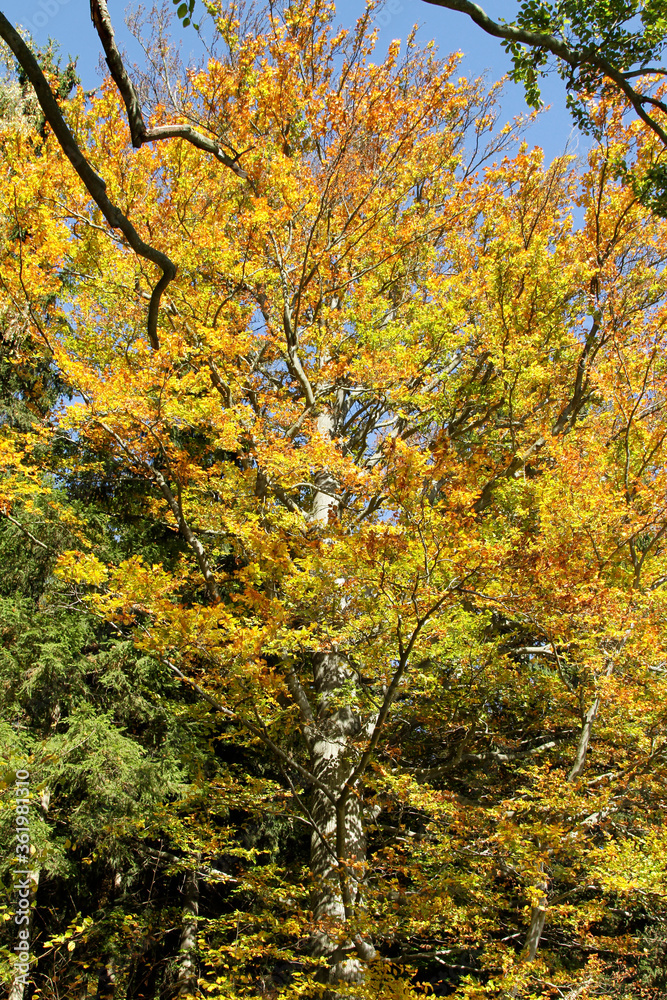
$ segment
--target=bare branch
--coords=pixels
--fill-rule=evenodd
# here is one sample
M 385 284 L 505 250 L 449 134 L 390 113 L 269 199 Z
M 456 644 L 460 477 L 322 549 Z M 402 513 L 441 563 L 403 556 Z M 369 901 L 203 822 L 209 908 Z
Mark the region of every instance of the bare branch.
M 35 544 L 48 551 L 51 547 L 46 544 L 34 536 L 27 528 L 14 518 L 7 512 L 3 512 L 3 516 L 17 527 Z

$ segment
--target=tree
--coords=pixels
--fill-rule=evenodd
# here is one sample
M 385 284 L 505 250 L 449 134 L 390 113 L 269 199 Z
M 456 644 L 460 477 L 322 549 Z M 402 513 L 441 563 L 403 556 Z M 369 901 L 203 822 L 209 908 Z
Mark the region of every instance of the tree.
M 661 2 L 625 2 L 583 4 L 566 0 L 557 3 L 539 2 L 519 2 L 515 22 L 494 21 L 477 5 L 466 0 L 425 0 L 430 3 L 467 14 L 484 31 L 502 40 L 513 61 L 513 79 L 524 84 L 528 103 L 536 108 L 540 101 L 539 78 L 545 74 L 549 56 L 555 56 L 558 73 L 566 83 L 569 105 L 579 122 L 589 128 L 594 124 L 581 100 L 581 95 L 598 93 L 601 87 L 612 85 L 630 104 L 639 118 L 667 145 L 667 136 L 659 113 L 667 110 L 662 100 L 644 91 L 646 80 L 663 77 L 666 71 L 659 66 L 667 36 L 664 6 Z
M 540 103 L 539 79 L 547 73 L 549 57 L 555 57 L 557 71 L 567 87 L 567 104 L 577 123 L 585 132 L 595 132 L 595 115 L 591 113 L 590 97 L 610 90 L 622 98 L 638 117 L 660 140 L 663 148 L 667 143 L 663 79 L 667 72 L 660 64 L 667 39 L 667 21 L 662 0 L 581 3 L 577 0 L 561 0 L 555 3 L 527 0 L 519 2 L 515 21 L 495 21 L 478 5 L 467 0 L 425 0 L 429 3 L 467 14 L 482 30 L 503 40 L 503 45 L 512 58 L 512 79 L 524 85 L 528 105 L 537 108 Z M 644 203 L 660 214 L 665 214 L 665 167 L 659 156 L 635 186 Z
M 100 912 L 90 913 L 98 941 L 110 941 L 98 992 L 151 996 L 191 990 L 196 964 L 209 995 L 416 995 L 420 983 L 457 996 L 549 995 L 554 988 L 660 996 L 661 982 L 642 963 L 664 927 L 664 798 L 665 364 L 665 229 L 612 174 L 616 155 L 641 169 L 657 144 L 606 97 L 591 113 L 604 140 L 580 177 L 567 158 L 545 167 L 539 151 L 508 152 L 511 130 L 494 131 L 493 103 L 480 84 L 454 79 L 455 63 L 410 43 L 375 63 L 367 13 L 351 35 L 334 29 L 329 7 L 303 2 L 246 24 L 234 8 L 216 14 L 222 52 L 178 81 L 153 79 L 153 99 L 143 109 L 104 29 L 113 80 L 90 103 L 76 95 L 66 107 L 68 142 L 7 131 L 3 184 L 6 305 L 26 319 L 43 363 L 72 396 L 67 408 L 51 402 L 34 442 L 19 426 L 2 425 L 8 469 L 2 501 L 13 538 L 49 546 L 42 509 L 78 536 L 58 544 L 52 583 L 137 665 L 117 673 L 104 658 L 95 662 L 120 685 L 94 724 L 64 700 L 49 751 L 93 739 L 97 755 L 58 763 L 53 806 L 63 823 L 77 801 L 91 855 L 109 858 L 99 824 L 122 843 Z M 106 193 L 144 245 L 157 247 L 175 265 L 155 322 L 159 350 L 146 344 L 144 311 L 155 277 L 104 222 L 95 187 L 70 163 L 73 148 L 105 177 Z M 141 691 L 166 699 L 124 733 L 133 702 L 120 695 L 141 668 Z M 132 856 L 155 858 L 163 912 L 136 917 L 153 883 Z M 105 778 L 110 745 L 122 763 L 118 796 L 105 807 L 93 790 Z M 78 982 L 64 948 L 57 989 Z M 162 732 L 146 772 L 140 765 L 155 726 Z M 171 775 L 162 795 L 154 780 L 160 765 Z M 87 680 L 81 701 L 101 704 Z M 143 772 L 143 799 L 127 788 Z M 47 992 L 47 955 L 37 966 Z

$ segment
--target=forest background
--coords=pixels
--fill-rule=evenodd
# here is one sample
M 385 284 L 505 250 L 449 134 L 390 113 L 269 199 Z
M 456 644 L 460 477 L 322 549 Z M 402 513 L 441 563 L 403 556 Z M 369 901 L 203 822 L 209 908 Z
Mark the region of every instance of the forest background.
M 558 55 L 586 155 L 530 148 L 527 112 L 506 123 L 494 84 L 462 75 L 456 58 L 408 34 L 402 44 L 377 39 L 383 8 L 373 4 L 345 31 L 331 6 L 315 0 L 262 9 L 208 5 L 210 51 L 186 68 L 168 39 L 187 37 L 199 7 L 144 20 L 144 61 L 128 75 L 104 0 L 92 0 L 93 23 L 111 74 L 93 93 L 77 86 L 74 69 L 46 45 L 34 57 L 2 19 L 8 66 L 2 88 L 1 437 L 4 476 L 0 493 L 2 749 L 2 970 L 10 997 L 400 997 L 657 997 L 665 994 L 665 582 L 667 578 L 664 147 L 660 57 L 667 29 L 661 4 L 521 4 L 520 31 L 552 30 L 580 45 L 574 67 Z M 27 987 L 12 980 L 17 770 L 31 773 L 31 975 Z M 533 99 L 542 50 L 512 49 L 514 73 Z M 435 9 L 443 26 L 462 14 Z

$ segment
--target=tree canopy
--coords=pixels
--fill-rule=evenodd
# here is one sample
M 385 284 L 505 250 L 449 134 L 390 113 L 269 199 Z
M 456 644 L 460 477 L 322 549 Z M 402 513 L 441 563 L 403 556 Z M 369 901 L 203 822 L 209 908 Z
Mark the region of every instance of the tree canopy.
M 540 106 L 540 79 L 550 70 L 550 59 L 555 59 L 555 67 L 566 86 L 567 104 L 579 128 L 600 138 L 594 109 L 594 97 L 608 91 L 615 92 L 644 124 L 659 137 L 662 148 L 641 178 L 632 178 L 636 195 L 655 212 L 664 216 L 667 211 L 667 175 L 664 160 L 664 148 L 667 144 L 667 106 L 664 100 L 665 67 L 661 65 L 667 39 L 667 7 L 663 0 L 597 0 L 587 3 L 578 0 L 562 0 L 552 3 L 541 0 L 520 0 L 514 5 L 516 13 L 512 20 L 494 20 L 478 5 L 468 0 L 425 0 L 425 2 L 466 14 L 485 32 L 501 39 L 512 60 L 511 78 L 524 86 L 527 103 L 536 108 Z M 616 168 L 624 175 L 627 166 L 621 162 Z
M 528 103 L 535 108 L 540 104 L 539 78 L 546 73 L 549 57 L 555 57 L 557 69 L 568 89 L 568 103 L 580 123 L 587 127 L 594 127 L 594 121 L 581 102 L 582 95 L 595 94 L 601 87 L 611 85 L 629 101 L 638 116 L 667 144 L 667 138 L 660 112 L 667 110 L 659 96 L 646 92 L 645 85 L 652 77 L 660 82 L 667 72 L 660 64 L 667 40 L 667 8 L 662 0 L 604 0 L 583 3 L 579 0 L 562 0 L 552 3 L 541 0 L 518 0 L 515 19 L 494 21 L 481 7 L 467 0 L 425 0 L 435 5 L 466 14 L 484 31 L 503 40 L 503 44 L 513 59 L 513 79 L 524 84 Z
M 665 584 L 667 580 L 667 361 L 667 224 L 643 205 L 614 165 L 642 177 L 661 139 L 609 92 L 586 106 L 601 140 L 583 164 L 567 156 L 550 163 L 520 140 L 521 123 L 499 124 L 494 89 L 458 76 L 457 61 L 411 39 L 378 53 L 369 8 L 350 32 L 336 26 L 332 5 L 312 0 L 256 12 L 216 7 L 218 42 L 203 65 L 181 72 L 158 31 L 144 79 L 126 72 L 104 0 L 93 1 L 111 75 L 97 94 L 57 92 L 60 69 L 25 53 L 3 22 L 4 35 L 36 90 L 46 124 L 16 98 L 2 120 L 0 306 L 3 481 L 0 485 L 3 881 L 12 893 L 14 780 L 18 769 L 31 771 L 33 996 L 57 998 L 291 997 L 646 997 L 665 994 Z M 0 951 L 8 979 L 14 942 L 10 893 Z

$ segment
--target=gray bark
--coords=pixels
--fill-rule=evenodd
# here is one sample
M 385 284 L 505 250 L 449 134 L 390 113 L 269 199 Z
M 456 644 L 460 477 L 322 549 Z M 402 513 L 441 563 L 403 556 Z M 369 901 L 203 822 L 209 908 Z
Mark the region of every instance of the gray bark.
M 322 523 L 327 524 L 330 512 L 336 505 L 337 482 L 325 469 L 316 474 L 314 478 L 316 487 L 316 491 L 313 503 L 312 514 L 312 520 Z M 335 422 L 333 416 L 328 412 L 323 412 L 316 418 L 316 426 L 319 433 L 324 437 L 330 437 L 334 430 Z
M 25 987 L 24 987 L 23 983 L 18 981 L 17 979 L 13 979 L 9 994 L 9 1000 L 23 1000 L 24 992 Z
M 600 704 L 600 697 L 596 696 L 590 708 L 584 717 L 581 733 L 574 764 L 568 775 L 568 782 L 575 780 L 582 773 L 584 768 L 593 725 L 597 716 Z
M 527 961 L 532 962 L 536 957 L 547 914 L 547 898 L 546 894 L 547 884 L 544 880 L 538 883 L 537 887 L 541 894 L 537 905 L 531 908 L 531 916 L 529 926 L 524 945 Z M 543 871 L 544 866 L 540 864 L 540 867 Z
M 312 953 L 329 957 L 329 981 L 359 981 L 363 971 L 362 962 L 358 956 L 365 943 L 352 941 L 345 937 L 345 925 L 359 902 L 359 879 L 366 852 L 361 800 L 355 793 L 345 795 L 345 786 L 354 770 L 355 761 L 350 746 L 350 739 L 361 734 L 363 726 L 361 718 L 346 703 L 340 704 L 339 696 L 345 685 L 351 683 L 352 675 L 345 657 L 334 651 L 316 653 L 314 659 L 314 688 L 317 700 L 315 720 L 307 727 L 312 772 L 332 794 L 331 798 L 316 788 L 312 792 L 311 811 L 314 827 L 311 836 L 311 870 L 318 884 L 313 916 L 320 926 L 311 940 Z
M 199 910 L 199 887 L 198 864 L 201 855 L 199 855 L 196 864 L 185 872 L 182 890 L 183 904 L 178 952 L 173 963 L 166 974 L 161 993 L 162 1000 L 174 1000 L 178 997 L 195 993 L 197 985 L 197 921 Z
M 329 792 L 329 797 L 319 788 L 313 788 L 311 804 L 312 829 L 310 859 L 312 872 L 318 884 L 313 914 L 319 926 L 311 940 L 311 953 L 329 958 L 329 982 L 359 981 L 364 973 L 359 955 L 366 943 L 347 940 L 344 928 L 358 901 L 358 878 L 365 859 L 366 848 L 360 798 L 354 791 L 350 794 L 346 786 L 356 767 L 349 740 L 362 734 L 363 722 L 345 701 L 344 688 L 352 682 L 353 676 L 345 657 L 334 650 L 314 654 L 313 675 L 316 709 L 305 729 L 311 756 L 310 770 Z M 337 482 L 326 469 L 315 475 L 316 490 L 312 511 L 312 520 L 326 524 L 336 502 Z M 323 437 L 331 437 L 336 422 L 329 411 L 317 416 L 317 430 Z
M 199 911 L 199 882 L 196 868 L 187 871 L 183 890 L 184 896 L 182 925 L 179 952 L 179 964 L 177 984 L 177 992 L 180 996 L 185 993 L 194 991 L 196 986 L 197 970 L 196 952 L 197 948 L 197 919 Z

